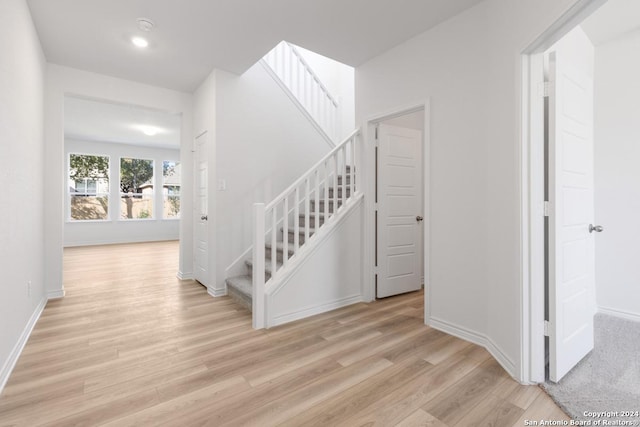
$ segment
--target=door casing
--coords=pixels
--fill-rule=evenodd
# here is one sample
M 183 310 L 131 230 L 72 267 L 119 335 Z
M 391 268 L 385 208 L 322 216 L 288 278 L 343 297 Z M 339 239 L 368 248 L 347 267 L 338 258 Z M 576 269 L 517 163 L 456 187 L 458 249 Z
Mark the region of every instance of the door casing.
M 430 206 L 430 177 L 429 173 L 430 157 L 430 98 L 417 103 L 398 107 L 382 113 L 368 117 L 363 128 L 363 161 L 367 166 L 364 170 L 363 185 L 365 194 L 369 196 L 365 198 L 364 238 L 363 287 L 363 296 L 366 301 L 371 301 L 375 299 L 375 235 L 376 231 L 375 214 L 376 205 L 375 198 L 375 171 L 376 167 L 375 148 L 376 144 L 375 135 L 375 128 L 380 122 L 422 110 L 424 117 L 422 161 L 423 169 L 423 210 L 425 218 L 423 222 L 423 255 L 424 277 L 424 320 L 427 325 L 431 314 L 429 254 L 430 250 L 430 218 L 428 214 Z
M 545 337 L 544 332 L 545 274 L 544 177 L 544 99 L 543 95 L 544 79 L 543 53 L 608 0 L 579 0 L 559 19 L 542 32 L 519 56 L 521 76 L 521 91 L 520 95 L 521 115 L 520 131 L 521 145 L 520 151 L 521 187 L 520 209 L 521 213 L 521 310 L 520 339 L 521 357 L 519 369 L 519 381 L 525 385 L 545 382 Z

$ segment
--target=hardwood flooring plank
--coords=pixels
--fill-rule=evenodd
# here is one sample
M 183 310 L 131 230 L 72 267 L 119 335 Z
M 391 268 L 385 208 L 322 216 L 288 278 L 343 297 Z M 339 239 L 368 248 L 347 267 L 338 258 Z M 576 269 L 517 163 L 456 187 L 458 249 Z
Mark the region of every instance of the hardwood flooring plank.
M 362 382 L 348 389 L 288 420 L 281 425 L 286 426 L 304 426 L 308 427 L 315 426 L 321 427 L 331 425 L 336 425 L 340 420 L 348 419 L 353 412 L 357 412 L 374 404 L 389 393 L 402 386 L 406 382 L 411 380 L 432 370 L 434 366 L 421 359 L 393 365 L 368 379 L 366 382 Z
M 342 369 L 322 378 L 311 384 L 286 395 L 283 399 L 269 403 L 256 411 L 253 411 L 239 417 L 226 425 L 233 426 L 269 426 L 281 424 L 292 417 L 353 386 L 372 377 L 393 364 L 385 359 L 374 358 L 363 361 Z
M 359 303 L 267 330 L 252 330 L 250 313 L 228 297 L 212 298 L 203 286 L 192 280 L 177 280 L 178 242 L 156 242 L 152 243 L 68 248 L 64 250 L 64 274 L 65 298 L 48 302 L 0 398 L 0 426 L 128 426 L 229 426 L 256 425 L 399 426 L 523 425 L 523 419 L 568 419 L 538 387 L 521 386 L 510 378 L 484 349 L 423 325 L 424 293 L 420 291 L 365 303 Z
M 453 426 L 460 427 L 479 427 L 483 426 L 490 427 L 509 427 L 513 426 L 524 412 L 524 410 L 508 402 L 494 396 L 486 396 L 459 421 Z
M 457 424 L 467 413 L 490 394 L 498 384 L 509 377 L 494 359 L 489 359 L 448 389 L 423 406 L 424 410 L 446 424 L 453 426 Z
M 423 410 L 422 409 L 418 409 L 406 418 L 396 425 L 396 427 L 449 427 L 437 419 Z
M 374 405 L 356 412 L 349 418 L 338 423 L 337 425 L 346 427 L 357 426 L 391 426 L 398 423 L 419 409 L 428 402 L 441 394 L 477 368 L 490 357 L 486 351 L 476 346 L 474 346 L 465 352 L 461 352 L 437 365 L 434 369 L 407 382 L 403 387 L 392 391 Z

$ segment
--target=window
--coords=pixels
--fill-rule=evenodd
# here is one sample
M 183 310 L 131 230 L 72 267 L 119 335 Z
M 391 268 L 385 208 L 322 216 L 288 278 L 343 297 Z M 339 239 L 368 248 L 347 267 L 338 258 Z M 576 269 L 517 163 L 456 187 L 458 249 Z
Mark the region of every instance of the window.
M 168 219 L 176 219 L 180 217 L 180 202 L 181 172 L 180 163 L 175 161 L 163 161 L 163 218 Z
M 69 216 L 71 220 L 107 220 L 109 217 L 108 213 L 109 173 L 109 156 L 101 156 L 77 154 L 69 154 L 68 190 L 70 205 Z
M 140 219 L 153 218 L 154 188 L 154 160 L 130 158 L 120 158 L 120 179 L 121 219 Z

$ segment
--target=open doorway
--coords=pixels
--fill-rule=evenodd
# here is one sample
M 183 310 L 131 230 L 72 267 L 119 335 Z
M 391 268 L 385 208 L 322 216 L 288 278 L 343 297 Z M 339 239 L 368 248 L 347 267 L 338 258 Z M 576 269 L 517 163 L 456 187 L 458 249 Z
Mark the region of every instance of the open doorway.
M 369 129 L 373 139 L 375 174 L 372 178 L 374 183 L 373 229 L 374 237 L 374 295 L 376 299 L 419 290 L 425 287 L 425 312 L 428 312 L 428 270 L 427 263 L 429 226 L 427 165 L 428 153 L 427 117 L 428 105 L 423 105 L 401 110 L 369 121 Z
M 640 307 L 636 290 L 640 275 L 634 261 L 624 261 L 634 239 L 634 220 L 623 219 L 640 211 L 633 201 L 637 192 L 632 182 L 640 156 L 633 143 L 640 135 L 633 114 L 640 88 L 635 88 L 633 77 L 640 71 L 640 57 L 634 54 L 640 38 L 640 9 L 637 4 L 623 0 L 611 0 L 600 8 L 602 1 L 583 2 L 564 23 L 551 30 L 525 58 L 525 81 L 529 82 L 525 96 L 529 127 L 525 147 L 528 188 L 530 253 L 529 258 L 530 274 L 531 378 L 538 382 L 548 381 L 547 388 L 572 416 L 582 420 L 580 408 L 592 410 L 611 410 L 622 402 L 637 402 L 639 395 L 626 379 L 640 380 L 633 357 L 638 352 L 624 340 L 612 341 L 622 328 L 629 336 L 640 335 L 640 323 L 623 325 L 624 319 L 640 320 Z M 563 392 L 571 401 L 562 401 Z
M 152 109 L 77 96 L 64 95 L 64 155 L 65 185 L 64 202 L 65 212 L 63 228 L 64 248 L 162 241 L 179 241 L 181 209 L 181 166 L 180 157 L 181 115 Z M 175 250 L 176 263 L 179 255 Z

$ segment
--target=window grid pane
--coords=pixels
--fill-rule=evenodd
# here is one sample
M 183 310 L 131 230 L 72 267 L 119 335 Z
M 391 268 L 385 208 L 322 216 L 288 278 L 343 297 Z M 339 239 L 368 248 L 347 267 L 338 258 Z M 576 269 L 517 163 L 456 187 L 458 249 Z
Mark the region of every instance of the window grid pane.
M 69 218 L 74 221 L 93 220 L 108 220 L 109 188 L 109 156 L 88 155 L 71 153 L 69 157 L 68 184 L 69 204 Z
M 130 158 L 120 158 L 120 193 L 121 204 L 120 202 L 121 219 L 140 219 L 153 218 L 154 212 L 153 207 L 154 193 L 154 160 Z
M 163 218 L 168 219 L 176 219 L 180 217 L 180 196 L 181 178 L 180 173 L 181 171 L 180 162 L 176 161 L 163 161 Z

